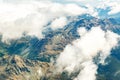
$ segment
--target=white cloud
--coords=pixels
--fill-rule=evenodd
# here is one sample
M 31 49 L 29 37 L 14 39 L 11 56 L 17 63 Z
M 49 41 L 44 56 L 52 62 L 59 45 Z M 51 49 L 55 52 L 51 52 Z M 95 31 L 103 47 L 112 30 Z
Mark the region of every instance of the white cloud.
M 114 2 L 107 4 L 111 7 L 111 11 L 108 13 L 109 15 L 119 13 L 120 11 L 120 3 Z
M 67 4 L 64 9 L 66 12 L 72 15 L 76 15 L 74 16 L 79 15 L 80 15 L 84 13 L 86 13 L 86 9 L 82 8 L 79 6 L 75 4 Z
M 109 7 L 112 9 L 108 12 L 108 16 L 109 15 L 115 14 L 120 12 L 120 8 L 119 10 L 120 4 L 120 0 L 105 0 L 107 1 L 103 0 L 65 0 L 68 2 L 72 2 L 77 3 L 84 6 L 90 5 L 89 6 L 88 8 L 92 7 L 90 8 L 94 8 L 92 9 L 95 13 L 93 14 L 96 15 L 97 13 L 95 11 L 96 8 L 107 9 L 105 8 Z M 89 10 L 90 9 L 88 9 L 88 10 Z
M 67 45 L 63 52 L 61 53 L 56 62 L 56 68 L 58 72 L 67 71 L 68 71 L 70 75 L 73 72 L 80 70 L 79 74 L 78 75 L 74 80 L 95 80 L 96 78 L 96 76 L 95 76 L 97 72 L 96 69 L 97 71 L 97 65 L 92 62 L 93 58 L 97 56 L 99 52 L 101 54 L 100 59 L 101 57 L 100 63 L 104 63 L 104 61 L 106 58 L 110 53 L 111 49 L 115 47 L 117 44 L 119 36 L 116 34 L 112 32 L 108 31 L 104 31 L 99 27 L 94 27 L 89 31 L 88 31 L 82 28 L 78 30 L 80 35 L 81 35 L 81 38 L 76 40 L 72 42 L 72 44 Z M 82 30 L 84 31 L 81 31 Z
M 79 28 L 78 28 L 77 32 L 78 32 L 80 36 L 82 36 L 86 34 L 87 32 L 87 30 L 83 27 Z
M 91 61 L 87 61 L 81 64 L 82 67 L 84 67 L 79 74 L 74 80 L 96 80 L 97 69 L 97 65 L 96 65 L 90 60 Z
M 66 24 L 67 26 L 67 18 L 65 17 L 61 17 L 56 19 L 51 23 L 51 28 L 54 30 L 59 28 L 63 28 Z
M 106 9 L 108 6 L 110 8 L 110 12 L 109 10 L 108 15 L 111 15 L 119 13 L 120 11 L 119 6 L 120 8 L 120 1 L 115 0 L 117 1 L 114 1 L 110 0 L 112 1 L 109 0 L 108 1 L 104 1 L 100 2 L 101 3 L 97 6 L 95 7 L 97 8 Z
M 75 16 L 80 15 L 86 13 L 86 10 L 75 4 L 66 4 L 56 3 L 48 1 L 35 1 L 31 0 L 30 3 L 28 0 L 27 2 L 21 1 L 14 3 L 14 0 L 10 2 L 9 1 L 3 2 L 0 3 L 0 34 L 4 35 L 3 36 L 3 41 L 7 40 L 8 39 L 15 39 L 21 37 L 24 32 L 25 32 L 29 35 L 33 36 L 37 36 L 37 37 L 41 38 L 43 37 L 42 33 L 42 29 L 43 31 L 45 25 L 49 22 L 54 20 L 54 22 L 52 24 L 52 28 L 62 28 L 65 24 L 66 26 L 67 21 L 66 16 Z

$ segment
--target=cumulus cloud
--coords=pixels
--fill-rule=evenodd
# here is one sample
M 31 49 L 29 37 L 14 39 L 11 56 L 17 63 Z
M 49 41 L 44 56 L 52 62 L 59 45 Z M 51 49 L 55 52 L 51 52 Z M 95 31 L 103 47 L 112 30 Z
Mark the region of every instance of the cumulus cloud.
M 96 65 L 90 60 L 91 61 L 87 61 L 81 64 L 82 66 L 83 67 L 84 67 L 79 74 L 74 80 L 96 80 L 97 69 L 97 65 Z
M 0 3 L 0 34 L 4 35 L 3 36 L 3 41 L 7 40 L 8 39 L 15 39 L 21 37 L 25 32 L 28 35 L 33 36 L 37 36 L 39 38 L 43 38 L 42 31 L 44 28 L 44 27 L 48 22 L 53 21 L 51 27 L 52 28 L 56 29 L 58 28 L 62 28 L 66 25 L 67 21 L 66 17 L 69 16 L 75 16 L 80 15 L 86 13 L 86 9 L 79 6 L 75 4 L 65 4 L 57 3 L 50 1 L 39 1 L 35 0 L 27 1 L 19 1 L 17 2 L 13 0 L 14 1 L 9 1 L 9 0 L 5 2 L 4 1 Z
M 78 75 L 74 80 L 95 80 L 96 78 L 96 76 L 95 76 L 97 72 L 96 69 L 97 71 L 97 65 L 93 62 L 93 58 L 95 58 L 98 54 L 99 52 L 101 56 L 98 56 L 102 59 L 98 62 L 103 64 L 105 59 L 106 59 L 106 58 L 110 53 L 111 49 L 115 47 L 116 46 L 117 46 L 119 35 L 116 34 L 110 31 L 104 31 L 99 27 L 93 27 L 92 29 L 88 31 L 84 28 L 82 28 L 78 29 L 79 35 L 82 36 L 78 39 L 72 42 L 72 44 L 67 45 L 64 50 L 59 56 L 57 59 L 56 63 L 55 67 L 56 66 L 58 72 L 66 71 L 70 72 L 68 73 L 70 74 L 76 71 L 80 70 L 79 74 Z
M 67 2 L 71 2 L 78 3 L 79 4 L 87 7 L 88 4 L 90 6 L 88 8 L 94 8 L 92 9 L 95 13 L 93 14 L 95 15 L 98 13 L 94 11 L 97 11 L 94 9 L 100 9 L 98 8 L 104 9 L 108 8 L 109 6 L 110 10 L 108 13 L 108 15 L 111 15 L 119 13 L 120 11 L 119 6 L 120 8 L 120 0 L 105 0 L 107 1 L 103 0 L 85 0 L 87 1 L 83 0 L 66 0 Z M 87 9 L 89 10 L 91 9 Z
M 86 13 L 86 9 L 83 8 L 75 4 L 67 4 L 64 9 L 66 12 L 72 15 L 79 15 L 85 13 Z
M 54 29 L 63 28 L 66 24 L 67 26 L 67 18 L 65 17 L 61 17 L 56 19 L 51 23 L 51 27 L 54 31 Z
M 79 28 L 78 28 L 77 32 L 78 32 L 80 36 L 82 36 L 88 31 L 83 27 Z
M 108 4 L 111 8 L 110 12 L 108 14 L 110 15 L 115 14 L 120 12 L 119 6 L 120 8 L 120 3 L 114 2 Z
M 110 12 L 109 10 L 108 15 L 111 15 L 119 13 L 120 11 L 119 6 L 120 8 L 120 1 L 115 0 L 117 1 L 113 1 L 107 0 L 109 1 L 105 1 L 101 2 L 98 6 L 95 7 L 98 8 L 105 9 L 109 7 L 110 8 Z

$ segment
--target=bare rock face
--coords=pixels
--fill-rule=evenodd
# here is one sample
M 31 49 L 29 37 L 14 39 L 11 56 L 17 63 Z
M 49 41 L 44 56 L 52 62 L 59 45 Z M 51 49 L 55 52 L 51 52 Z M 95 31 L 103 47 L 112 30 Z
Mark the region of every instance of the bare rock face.
M 95 26 L 102 26 L 100 27 L 104 30 L 108 30 L 107 29 L 119 34 L 120 34 L 120 23 L 115 23 L 115 20 L 113 19 L 109 19 L 103 20 L 92 17 L 78 16 L 78 17 L 67 25 L 62 29 L 57 30 L 53 31 L 50 30 L 50 31 L 45 32 L 45 37 L 42 39 L 38 39 L 37 37 L 25 36 L 21 37 L 20 39 L 12 40 L 11 39 L 10 44 L 7 44 L 1 41 L 2 39 L 2 35 L 0 35 L 0 80 L 73 80 L 72 78 L 78 74 L 77 72 L 70 75 L 69 76 L 67 72 L 59 73 L 53 73 L 55 72 L 55 68 L 54 64 L 51 63 L 51 59 L 56 60 L 56 59 L 58 56 L 64 49 L 67 44 L 72 44 L 71 42 L 76 39 L 80 38 L 80 37 L 77 32 L 77 29 L 81 27 L 84 27 L 89 30 L 91 28 Z M 102 75 L 98 75 L 97 74 L 98 78 L 97 80 L 105 80 L 115 74 L 110 74 L 114 71 L 112 71 L 113 67 L 110 70 L 111 72 L 108 71 L 106 67 L 111 67 L 111 65 L 107 66 L 105 66 L 105 69 L 104 68 L 104 66 L 98 70 L 102 73 Z M 119 62 L 118 64 L 120 65 L 120 61 L 114 60 L 114 57 L 111 63 L 113 66 L 115 62 Z M 116 58 L 117 56 L 120 60 L 120 58 L 119 54 L 116 54 Z M 120 52 L 120 48 L 118 48 L 117 52 L 113 51 L 115 52 L 113 53 L 117 53 L 119 50 Z M 112 75 L 110 76 L 105 77 L 106 74 Z M 114 79 L 114 76 L 112 80 L 119 80 L 120 78 L 118 79 Z M 117 67 L 115 68 L 119 70 L 119 68 Z M 104 69 L 105 71 L 103 75 L 103 71 Z M 118 77 L 120 76 L 118 75 L 117 75 Z M 110 80 L 109 78 L 108 80 Z
M 45 62 L 41 62 L 37 60 L 34 60 L 24 59 L 21 57 L 17 55 L 11 56 L 6 55 L 1 58 L 0 59 L 0 80 L 72 80 L 70 76 L 69 78 L 67 72 L 60 73 L 56 73 L 55 68 L 55 66 L 51 63 Z
M 37 61 L 34 61 L 26 59 L 26 60 L 17 55 L 13 55 L 15 56 L 3 56 L 5 57 L 1 58 L 0 63 L 0 80 L 41 80 L 45 77 L 43 76 L 48 76 L 45 74 L 50 72 L 49 69 L 51 66 L 49 63 Z

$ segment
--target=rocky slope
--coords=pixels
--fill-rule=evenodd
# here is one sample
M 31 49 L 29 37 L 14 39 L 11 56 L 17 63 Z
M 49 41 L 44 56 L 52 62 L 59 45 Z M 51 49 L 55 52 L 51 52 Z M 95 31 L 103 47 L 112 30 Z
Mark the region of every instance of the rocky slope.
M 43 39 L 39 39 L 35 37 L 31 37 L 26 35 L 23 35 L 20 39 L 14 40 L 9 41 L 9 43 L 5 43 L 1 41 L 2 37 L 2 34 L 0 37 L 0 80 L 72 80 L 72 78 L 78 74 L 77 72 L 73 74 L 68 76 L 68 73 L 66 72 L 54 74 L 54 69 L 55 71 L 54 64 L 50 63 L 51 58 L 52 59 L 56 59 L 57 56 L 62 52 L 64 48 L 67 44 L 71 44 L 72 41 L 80 37 L 77 32 L 77 29 L 80 27 L 85 27 L 89 30 L 92 27 L 97 26 L 101 26 L 102 29 L 105 30 L 109 29 L 116 33 L 120 34 L 120 22 L 115 19 L 109 18 L 111 19 L 99 19 L 89 16 L 83 15 L 74 18 L 73 21 L 70 21 L 69 24 L 64 27 L 64 28 L 56 30 L 52 30 L 50 29 L 44 32 L 45 36 Z M 108 80 L 109 76 L 105 76 L 111 72 L 107 71 L 103 73 L 99 75 L 98 73 L 98 80 Z M 111 63 L 112 65 L 115 61 L 116 62 L 120 63 L 120 62 L 119 58 L 117 61 L 114 57 L 118 57 L 116 56 L 117 55 L 119 55 L 118 52 L 113 51 L 117 54 L 115 55 L 112 55 L 111 54 L 111 58 L 108 58 L 108 60 L 112 59 Z M 109 66 L 111 65 L 103 66 L 103 65 L 97 70 L 101 73 L 107 66 L 110 70 Z M 120 70 L 120 68 L 117 67 L 115 72 L 118 70 Z M 115 79 L 114 77 L 114 80 L 117 80 L 117 78 Z M 117 74 L 118 77 L 120 74 Z M 119 50 L 120 48 L 116 49 Z M 114 64 L 113 67 L 115 68 Z M 71 20 L 71 18 L 68 19 Z
M 44 62 L 37 61 L 33 61 L 26 59 L 24 59 L 17 55 L 11 56 L 5 55 L 7 56 L 2 57 L 0 60 L 0 80 L 43 80 L 44 78 L 44 76 L 46 76 L 50 74 L 50 69 L 52 69 L 52 65 L 48 63 Z

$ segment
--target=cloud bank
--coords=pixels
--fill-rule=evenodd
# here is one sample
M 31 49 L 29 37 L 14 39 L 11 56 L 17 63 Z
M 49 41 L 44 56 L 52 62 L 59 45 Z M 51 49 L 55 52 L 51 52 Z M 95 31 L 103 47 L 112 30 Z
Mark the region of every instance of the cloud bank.
M 76 16 L 84 14 L 90 14 L 93 16 L 97 16 L 98 18 L 98 12 L 95 11 L 95 8 L 100 8 L 104 9 L 105 8 L 110 7 L 110 11 L 108 14 L 110 15 L 115 14 L 120 12 L 119 5 L 119 3 L 115 2 L 114 3 L 107 1 L 103 3 L 100 3 L 97 7 L 97 2 L 96 0 L 95 3 L 89 4 L 92 1 L 94 2 L 93 0 L 84 1 L 85 0 L 75 0 L 74 1 L 79 2 L 83 1 L 85 5 L 85 7 L 82 7 L 76 4 L 72 3 L 63 4 L 61 3 L 56 3 L 50 0 L 29 0 L 23 0 L 19 1 L 13 0 L 8 0 L 4 1 L 0 1 L 0 35 L 2 35 L 2 41 L 5 41 L 11 39 L 16 39 L 22 37 L 24 33 L 31 36 L 35 36 L 39 38 L 43 38 L 44 36 L 41 32 L 46 28 L 48 23 L 51 22 L 50 26 L 49 27 L 54 30 L 61 28 L 68 24 L 67 16 Z M 104 31 L 99 27 L 94 27 L 90 30 L 86 30 L 84 27 L 78 29 L 78 32 L 81 37 L 70 44 L 67 45 L 62 53 L 58 57 L 55 65 L 57 70 L 55 71 L 59 72 L 68 71 L 69 73 L 70 74 L 79 71 L 78 75 L 72 79 L 75 80 L 94 80 L 96 79 L 97 69 L 98 66 L 93 62 L 93 58 L 94 58 L 99 54 L 100 61 L 98 62 L 104 64 L 104 60 L 110 55 L 111 48 L 112 49 L 116 46 L 117 46 L 119 36 L 116 34 L 110 31 Z M 37 72 L 41 75 L 43 74 L 39 71 Z M 69 1 L 73 1 L 73 0 L 67 0 Z M 91 6 L 94 5 L 95 4 L 95 6 Z
M 120 13 L 120 8 L 119 10 L 120 4 L 120 0 L 105 0 L 107 1 L 103 0 L 66 0 L 64 1 L 71 2 L 85 6 L 89 5 L 88 9 L 89 7 L 93 8 L 94 12 L 95 10 L 100 8 L 105 10 L 106 8 L 110 8 L 110 9 L 107 14 L 109 15 L 113 15 L 119 13 Z
M 8 0 L 8 1 L 0 3 L 0 35 L 1 33 L 3 37 L 3 41 L 7 40 L 8 39 L 15 39 L 21 37 L 25 32 L 27 35 L 34 36 L 38 36 L 36 37 L 41 38 L 43 37 L 42 32 L 46 25 L 50 22 L 52 22 L 51 26 L 49 26 L 53 29 L 62 28 L 67 24 L 67 16 L 75 16 L 80 15 L 86 13 L 86 9 L 79 6 L 75 4 L 65 4 L 57 3 L 50 1 L 33 1 L 35 0 L 27 1 L 22 1 L 24 0 L 15 3 L 15 1 L 10 1 Z
M 63 52 L 61 53 L 57 59 L 56 64 L 57 72 L 59 72 L 68 71 L 69 73 L 70 74 L 76 72 L 74 71 L 79 71 L 79 74 L 72 80 L 94 80 L 96 79 L 97 69 L 97 65 L 93 62 L 93 58 L 95 58 L 100 52 L 100 57 L 99 55 L 100 61 L 98 62 L 104 64 L 104 59 L 105 61 L 106 57 L 110 55 L 110 53 L 111 49 L 112 49 L 116 46 L 117 46 L 119 36 L 116 34 L 110 31 L 104 31 L 99 27 L 93 27 L 92 29 L 88 31 L 84 28 L 82 28 L 78 29 L 79 35 L 82 36 L 78 39 L 72 42 L 72 44 L 68 44 L 65 48 Z
M 19 1 L 13 0 L 1 0 L 0 3 L 0 35 L 1 33 L 3 37 L 3 41 L 10 39 L 15 39 L 21 37 L 25 33 L 28 35 L 32 36 L 36 36 L 39 38 L 45 37 L 44 36 L 42 33 L 42 32 L 47 24 L 50 22 L 52 22 L 51 23 L 50 27 L 54 30 L 59 28 L 63 28 L 64 26 L 68 24 L 66 16 L 77 16 L 82 14 L 86 14 L 86 13 L 96 17 L 100 17 L 98 15 L 99 12 L 96 11 L 96 8 L 100 8 L 104 9 L 108 7 L 110 7 L 110 11 L 107 13 L 110 15 L 115 14 L 120 12 L 119 6 L 120 2 L 120 1 L 112 2 L 114 1 L 96 1 L 90 0 L 86 1 L 80 0 L 66 0 L 62 2 L 68 1 L 66 2 L 69 2 L 64 4 L 59 2 L 57 4 L 56 0 L 23 0 Z M 79 3 L 84 5 L 86 7 L 82 7 L 78 5 L 75 3 L 70 3 L 70 1 Z M 96 4 L 94 7 L 93 4 Z

